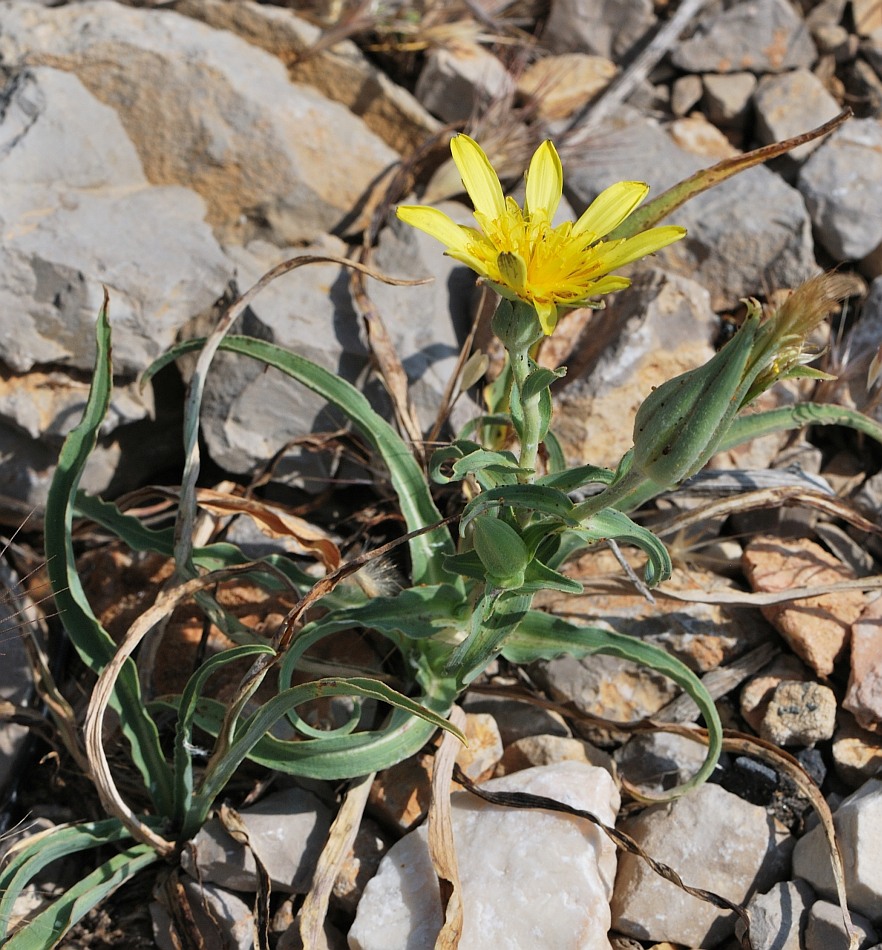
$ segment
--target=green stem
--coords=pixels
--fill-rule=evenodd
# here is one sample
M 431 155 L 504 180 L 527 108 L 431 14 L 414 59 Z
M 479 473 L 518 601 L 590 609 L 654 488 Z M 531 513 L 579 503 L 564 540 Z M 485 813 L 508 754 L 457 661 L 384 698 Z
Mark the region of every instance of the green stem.
M 572 510 L 571 515 L 582 522 L 603 509 L 617 507 L 620 502 L 632 495 L 637 493 L 639 489 L 646 487 L 649 480 L 639 472 L 632 468 L 601 492 L 578 505 Z M 659 492 L 658 486 L 654 486 L 653 495 Z M 629 508 L 634 507 L 633 503 L 629 504 Z
M 540 405 L 540 392 L 525 399 L 523 397 L 524 387 L 530 372 L 530 364 L 529 347 L 508 349 L 514 384 L 512 394 L 519 402 L 522 420 L 522 428 L 518 467 L 529 470 L 530 474 L 519 475 L 519 481 L 523 483 L 532 483 L 535 478 L 535 473 L 539 447 L 541 426 Z

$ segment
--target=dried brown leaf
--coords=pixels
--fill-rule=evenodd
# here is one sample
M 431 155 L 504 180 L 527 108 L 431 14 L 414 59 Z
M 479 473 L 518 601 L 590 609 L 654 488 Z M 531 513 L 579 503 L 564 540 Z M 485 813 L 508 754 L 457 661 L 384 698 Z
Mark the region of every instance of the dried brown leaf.
M 327 840 L 317 863 L 311 886 L 299 914 L 299 932 L 304 950 L 326 950 L 327 945 L 324 928 L 330 897 L 337 879 L 355 840 L 367 801 L 375 772 L 353 781 L 331 826 Z
M 463 927 L 463 912 L 461 890 L 453 832 L 450 799 L 451 782 L 457 754 L 462 744 L 452 733 L 445 732 L 434 761 L 431 799 L 428 814 L 428 844 L 434 870 L 438 879 L 444 922 L 435 944 L 435 950 L 455 950 L 459 945 Z M 464 733 L 466 723 L 465 715 L 460 707 L 454 705 L 449 716 L 450 722 Z

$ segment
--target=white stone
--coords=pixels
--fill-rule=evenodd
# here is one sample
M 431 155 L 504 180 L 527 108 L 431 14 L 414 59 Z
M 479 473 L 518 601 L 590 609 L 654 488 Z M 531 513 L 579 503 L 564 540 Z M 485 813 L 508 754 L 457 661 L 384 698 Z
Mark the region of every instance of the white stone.
M 652 806 L 636 818 L 625 821 L 620 827 L 654 858 L 673 868 L 686 884 L 711 890 L 736 903 L 745 903 L 754 892 L 768 888 L 782 878 L 788 865 L 793 840 L 785 827 L 766 814 L 763 808 L 750 804 L 716 785 L 707 784 L 668 805 Z M 712 947 L 734 932 L 736 916 L 691 896 L 660 877 L 640 858 L 626 853 L 620 858 L 612 909 L 614 930 L 635 938 L 676 943 L 691 947 Z
M 834 824 L 843 860 L 845 882 L 850 907 L 874 921 L 882 921 L 882 863 L 879 859 L 879 846 L 882 841 L 882 779 L 872 779 L 851 795 L 844 799 L 834 814 Z M 836 892 L 827 842 L 821 826 L 817 826 L 798 841 L 794 852 L 793 863 L 793 874 L 807 880 L 820 895 L 829 900 L 836 900 Z
M 526 947 L 571 950 L 608 948 L 609 906 L 616 859 L 615 847 L 601 831 L 584 820 L 554 812 L 496 807 L 461 791 L 452 796 L 453 825 L 465 918 L 459 950 L 521 950 Z M 427 830 L 423 827 L 399 840 L 382 861 L 378 875 L 367 885 L 348 939 L 351 950 L 432 950 L 442 923 L 438 886 L 426 846 Z M 608 771 L 574 762 L 564 762 L 552 766 L 530 769 L 486 783 L 485 789 L 527 792 L 555 799 L 591 812 L 607 824 L 613 824 L 620 798 Z

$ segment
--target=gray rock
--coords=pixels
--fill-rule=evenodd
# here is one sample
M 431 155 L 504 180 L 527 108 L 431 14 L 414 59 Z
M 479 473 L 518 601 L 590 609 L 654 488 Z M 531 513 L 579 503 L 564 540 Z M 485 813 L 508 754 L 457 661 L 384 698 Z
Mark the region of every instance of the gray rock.
M 799 67 L 809 67 L 815 62 L 816 52 L 807 27 L 787 0 L 754 0 L 747 2 L 711 6 L 708 12 L 699 18 L 692 36 L 679 42 L 672 51 L 671 59 L 675 66 L 688 72 L 727 72 L 750 71 L 756 73 L 780 72 Z
M 688 737 L 660 731 L 632 737 L 614 753 L 614 758 L 620 774 L 632 784 L 637 786 L 647 794 L 656 795 L 684 783 L 696 773 L 703 763 L 707 752 L 707 746 L 698 741 L 692 741 Z
M 556 0 L 552 5 L 542 38 L 542 43 L 554 52 L 586 52 L 617 59 L 623 56 L 651 30 L 656 21 L 651 0 Z
M 273 891 L 288 893 L 307 893 L 316 863 L 326 840 L 331 820 L 329 808 L 312 793 L 299 788 L 290 788 L 270 795 L 257 804 L 239 812 L 248 834 L 251 847 L 261 860 L 269 874 Z M 252 851 L 234 840 L 223 827 L 218 817 L 209 820 L 182 853 L 182 867 L 197 880 L 211 882 L 232 890 L 256 891 L 256 869 Z
M 515 950 L 526 947 L 552 947 L 556 950 L 608 949 L 609 901 L 615 864 L 615 848 L 601 831 L 583 820 L 548 811 L 512 809 L 490 805 L 461 791 L 451 795 L 452 819 L 464 914 L 460 950 Z M 382 861 L 377 875 L 366 887 L 348 938 L 351 950 L 432 950 L 443 920 L 436 877 L 428 853 L 425 825 L 396 842 Z M 551 766 L 530 769 L 486 783 L 485 788 L 498 791 L 521 791 L 553 798 L 591 812 L 608 824 L 614 821 L 620 798 L 608 771 L 575 762 L 564 762 Z
M 845 884 L 850 907 L 874 921 L 882 920 L 882 866 L 878 859 L 878 843 L 882 838 L 882 779 L 872 779 L 841 802 L 834 814 L 834 824 L 843 860 Z M 827 844 L 822 827 L 816 826 L 798 841 L 793 855 L 793 874 L 809 882 L 819 895 L 829 900 L 836 900 L 836 891 Z
M 428 53 L 415 89 L 416 98 L 427 110 L 449 123 L 463 122 L 492 100 L 501 98 L 510 93 L 514 86 L 514 80 L 497 57 L 477 44 L 469 44 L 435 48 Z
M 222 947 L 226 950 L 251 950 L 254 944 L 254 919 L 250 907 L 239 897 L 209 883 L 184 879 L 181 884 L 192 915 L 192 922 L 207 946 Z M 181 946 L 181 936 L 177 934 L 171 916 L 165 906 L 158 901 L 152 901 L 149 906 L 153 924 L 154 939 L 159 950 L 173 950 Z
M 707 784 L 668 805 L 653 806 L 620 826 L 649 854 L 673 868 L 687 884 L 712 890 L 734 902 L 743 903 L 755 892 L 765 890 L 780 879 L 788 866 L 793 840 L 785 828 L 766 814 L 763 808 L 750 804 L 716 786 Z M 642 859 L 626 853 L 620 857 L 612 908 L 614 929 L 628 936 L 655 941 L 670 941 L 692 947 L 712 947 L 733 933 L 736 916 L 697 899 L 656 875 Z
M 25 62 L 52 65 L 76 73 L 94 96 L 117 111 L 151 182 L 189 186 L 205 199 L 211 224 L 226 238 L 246 238 L 261 233 L 281 245 L 310 240 L 328 230 L 354 228 L 366 220 L 364 201 L 369 190 L 399 157 L 347 110 L 306 86 L 291 83 L 281 60 L 231 34 L 169 11 L 138 9 L 100 0 L 52 9 L 12 1 L 0 7 L 3 25 L 0 52 L 7 70 Z M 150 267 L 148 271 L 154 278 L 162 269 Z
M 579 660 L 570 656 L 562 656 L 553 660 L 536 664 L 534 672 L 537 681 L 558 701 L 573 701 L 581 711 L 616 721 L 632 721 L 650 716 L 674 698 L 679 690 L 670 680 L 642 665 L 612 656 L 598 655 Z
M 572 462 L 614 466 L 633 443 L 633 420 L 640 405 L 655 385 L 702 364 L 713 355 L 712 341 L 718 327 L 707 292 L 695 281 L 653 268 L 637 275 L 631 287 L 608 298 L 606 310 L 592 315 L 574 349 L 574 358 L 569 361 L 566 385 L 559 391 L 553 428 Z
M 815 682 L 800 682 L 791 680 L 782 682 L 775 688 L 761 724 L 760 734 L 763 739 L 781 746 L 797 745 L 806 746 L 831 738 L 835 729 L 837 704 L 834 693 L 830 688 Z
M 242 0 L 232 4 L 221 0 L 175 0 L 174 10 L 219 29 L 228 30 L 286 62 L 291 81 L 311 87 L 363 119 L 366 126 L 395 151 L 406 153 L 421 144 L 428 136 L 438 131 L 440 125 L 407 90 L 393 82 L 385 73 L 369 61 L 354 42 L 341 38 L 330 46 L 320 43 L 324 33 L 318 26 L 296 15 L 292 9 Z
M 832 133 L 803 166 L 798 179 L 798 186 L 804 197 L 820 241 L 836 260 L 860 259 L 875 249 L 882 241 L 882 216 L 870 212 L 882 204 L 882 121 L 874 119 L 853 119 Z
M 839 905 L 824 901 L 816 901 L 811 908 L 805 932 L 805 950 L 850 950 L 851 945 Z M 857 950 L 864 950 L 876 943 L 879 934 L 868 919 L 859 914 L 851 913 L 853 932 L 858 934 Z
M 807 69 L 798 69 L 791 72 L 776 76 L 767 76 L 760 82 L 754 97 L 757 122 L 757 136 L 762 143 L 767 144 L 801 134 L 822 124 L 835 116 L 841 111 L 838 103 L 828 91 L 820 79 Z M 823 143 L 816 139 L 788 152 L 788 157 L 795 161 L 803 161 Z
M 8 367 L 22 373 L 36 365 L 54 363 L 88 371 L 94 363 L 94 322 L 102 301 L 102 283 L 110 289 L 116 373 L 135 375 L 173 341 L 179 328 L 190 317 L 212 303 L 231 270 L 204 220 L 205 208 L 197 194 L 175 186 L 149 186 L 115 113 L 95 100 L 76 77 L 54 69 L 42 68 L 23 71 L 5 90 L 6 110 L 0 123 L 0 139 L 7 145 L 0 154 L 0 214 L 7 234 L 0 256 L 0 306 L 19 318 L 0 323 L 0 350 Z M 133 418 L 131 402 L 122 415 Z
M 442 394 L 458 357 L 461 345 L 471 325 L 476 298 L 474 273 L 443 253 L 444 248 L 438 241 L 396 219 L 382 232 L 373 259 L 373 265 L 385 274 L 412 279 L 431 277 L 430 283 L 410 287 L 389 285 L 374 281 L 368 282 L 368 294 L 380 313 L 410 382 L 410 395 L 425 430 L 434 423 Z M 443 202 L 437 206 L 459 224 L 475 225 L 474 219 L 461 203 Z M 454 416 L 453 428 L 457 429 L 471 413 L 467 400 L 461 400 L 457 408 L 465 417 Z
M 812 889 L 803 881 L 788 881 L 777 884 L 766 893 L 754 895 L 747 906 L 751 922 L 750 935 L 752 950 L 803 950 L 806 925 L 814 897 Z M 739 919 L 735 930 L 736 936 L 740 941 L 746 931 L 743 922 Z
M 491 714 L 498 724 L 504 748 L 523 738 L 541 735 L 555 736 L 564 738 L 572 735 L 563 719 L 557 712 L 540 708 L 528 703 L 469 691 L 463 698 L 461 704 L 465 712 L 470 713 L 482 712 Z
M 326 401 L 301 384 L 275 371 L 267 372 L 263 364 L 237 355 L 220 353 L 215 357 L 205 390 L 202 419 L 204 439 L 212 459 L 230 472 L 245 473 L 274 456 L 287 442 L 314 431 L 335 431 L 346 420 L 327 409 Z M 346 271 L 338 264 L 306 265 L 274 281 L 259 294 L 243 316 L 237 331 L 289 348 L 353 383 L 358 380 L 367 363 L 367 352 L 360 338 L 359 320 L 351 301 Z M 263 242 L 253 242 L 245 248 L 227 248 L 236 267 L 238 286 L 243 292 L 273 266 L 289 258 L 309 254 L 342 256 L 347 248 L 340 240 L 328 237 L 311 247 L 281 250 Z M 275 481 L 321 487 L 331 475 L 329 455 L 310 453 L 293 446 L 274 469 Z
M 714 310 L 729 309 L 740 297 L 762 294 L 770 287 L 794 287 L 817 272 L 809 217 L 800 194 L 767 168 L 757 167 L 742 173 L 686 203 L 662 223 L 686 226 L 687 237 L 655 255 L 661 266 L 697 281 L 711 291 Z M 623 112 L 619 118 L 596 134 L 596 146 L 582 162 L 568 150 L 564 165 L 566 186 L 578 213 L 606 186 L 623 179 L 643 180 L 651 185 L 650 200 L 709 163 L 677 147 L 655 122 Z
M 686 116 L 700 100 L 703 93 L 703 86 L 701 77 L 690 74 L 677 78 L 672 85 L 671 102 L 671 108 L 674 116 Z
M 742 126 L 746 121 L 753 93 L 757 86 L 756 76 L 748 72 L 737 72 L 718 74 L 710 73 L 702 77 L 702 81 L 704 92 L 703 103 L 708 119 L 713 123 L 723 128 L 728 128 Z

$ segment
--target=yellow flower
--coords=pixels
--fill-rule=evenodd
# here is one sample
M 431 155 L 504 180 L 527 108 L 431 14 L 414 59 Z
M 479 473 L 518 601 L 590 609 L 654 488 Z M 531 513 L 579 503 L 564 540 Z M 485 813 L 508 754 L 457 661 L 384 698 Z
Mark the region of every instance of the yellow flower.
M 507 299 L 521 299 L 534 307 L 545 335 L 552 333 L 559 316 L 559 309 L 583 306 L 589 298 L 626 288 L 631 281 L 610 272 L 684 237 L 685 228 L 670 226 L 651 229 L 625 239 L 602 241 L 632 213 L 648 193 L 648 186 L 640 182 L 620 182 L 603 191 L 576 222 L 551 225 L 562 195 L 563 179 L 560 157 L 550 141 L 544 142 L 534 153 L 526 179 L 526 201 L 522 210 L 511 197 L 505 198 L 497 175 L 479 144 L 462 133 L 451 140 L 451 153 L 473 204 L 479 229 L 460 226 L 437 208 L 400 205 L 397 217 L 447 244 L 447 254 L 473 269 Z

